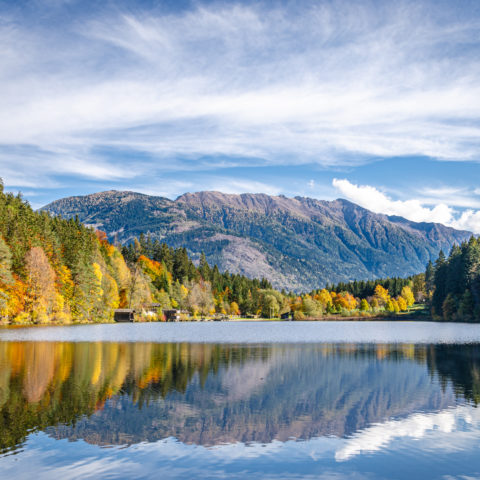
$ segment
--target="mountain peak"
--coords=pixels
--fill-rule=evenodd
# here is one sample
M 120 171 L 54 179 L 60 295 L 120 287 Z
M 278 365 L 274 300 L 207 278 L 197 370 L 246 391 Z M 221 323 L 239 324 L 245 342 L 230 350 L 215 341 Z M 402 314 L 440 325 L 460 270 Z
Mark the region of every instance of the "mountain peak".
M 44 209 L 66 217 L 77 215 L 83 222 L 101 229 L 122 242 L 128 242 L 142 233 L 147 234 L 174 247 L 185 246 L 195 260 L 204 251 L 210 264 L 218 264 L 220 269 L 255 277 L 266 276 L 276 288 L 285 288 L 289 290 L 307 290 L 320 287 L 326 283 L 391 276 L 406 276 L 422 271 L 429 260 L 436 258 L 440 249 L 448 251 L 454 243 L 459 243 L 470 236 L 470 232 L 458 231 L 439 224 L 415 223 L 399 217 L 390 217 L 372 212 L 344 199 L 326 201 L 303 197 L 290 198 L 263 194 L 231 194 L 214 191 L 203 191 L 181 195 L 175 201 L 134 192 L 111 190 L 90 195 L 65 198 L 47 205 Z

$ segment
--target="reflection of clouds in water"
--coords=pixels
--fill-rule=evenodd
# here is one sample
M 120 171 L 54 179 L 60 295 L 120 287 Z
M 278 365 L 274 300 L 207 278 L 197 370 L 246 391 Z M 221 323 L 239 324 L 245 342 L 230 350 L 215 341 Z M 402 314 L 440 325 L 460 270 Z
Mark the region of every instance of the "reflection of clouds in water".
M 466 472 L 476 468 L 476 447 L 480 438 L 480 410 L 464 405 L 430 414 L 413 414 L 404 419 L 389 421 L 366 428 L 350 439 L 343 439 L 336 437 L 320 437 L 305 441 L 294 441 L 245 444 L 240 442 L 209 447 L 185 444 L 172 437 L 155 442 L 137 444 L 127 448 L 120 447 L 102 448 L 81 441 L 73 442 L 55 440 L 42 433 L 30 436 L 27 448 L 23 451 L 22 463 L 25 468 L 18 476 L 18 460 L 15 456 L 3 457 L 2 464 L 5 479 L 9 475 L 17 480 L 30 479 L 35 476 L 36 480 L 55 478 L 83 479 L 87 478 L 194 478 L 244 478 L 252 472 L 264 471 L 265 465 L 273 466 L 261 478 L 369 478 L 368 472 L 364 472 L 356 460 L 367 454 L 383 455 L 376 462 L 372 456 L 369 460 L 369 471 L 381 472 L 386 465 L 382 459 L 394 457 L 404 446 L 404 442 L 409 442 L 408 449 L 420 458 L 431 459 L 431 454 L 435 456 L 438 469 L 445 467 L 444 478 L 453 470 L 451 454 L 455 455 L 461 451 L 468 451 L 473 463 L 465 466 Z
M 227 370 L 222 382 L 227 391 L 227 399 L 230 401 L 237 401 L 249 398 L 256 390 L 262 386 L 270 371 L 273 366 L 273 362 L 267 363 L 254 363 Z
M 406 438 L 420 440 L 433 431 L 450 434 L 459 431 L 460 423 L 480 427 L 480 411 L 465 406 L 461 406 L 434 413 L 422 414 L 418 413 L 401 420 L 393 420 L 374 425 L 359 432 L 346 440 L 344 446 L 335 452 L 335 460 L 344 461 L 365 453 L 373 453 L 383 449 L 395 440 Z M 452 445 L 450 440 L 448 446 Z
M 122 472 L 123 478 L 135 478 L 135 471 L 138 476 L 140 465 L 128 458 L 123 458 L 119 455 L 114 456 L 110 455 L 106 456 L 90 452 L 87 456 L 84 448 L 78 443 L 63 441 L 53 444 L 49 443 L 49 448 L 44 447 L 44 434 L 37 434 L 33 436 L 36 448 L 25 450 L 22 459 L 23 463 L 29 467 L 19 472 L 16 468 L 15 456 L 7 457 L 2 460 L 3 471 L 6 476 L 10 473 L 11 478 L 19 480 L 34 478 L 40 480 L 53 478 L 74 480 L 79 479 L 88 479 L 111 478 L 112 472 Z M 71 448 L 77 452 L 72 453 Z

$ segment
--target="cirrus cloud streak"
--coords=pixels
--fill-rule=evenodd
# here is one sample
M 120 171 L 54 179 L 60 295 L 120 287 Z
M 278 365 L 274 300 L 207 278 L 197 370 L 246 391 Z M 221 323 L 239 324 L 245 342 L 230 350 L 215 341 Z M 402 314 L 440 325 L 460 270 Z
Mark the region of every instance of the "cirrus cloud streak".
M 429 2 L 361 2 L 331 2 L 294 7 L 287 3 L 276 6 L 217 3 L 165 14 L 138 8 L 132 13 L 120 7 L 52 26 L 46 14 L 38 24 L 27 24 L 14 12 L 0 18 L 0 59 L 4 67 L 0 73 L 0 146 L 0 166 L 9 164 L 8 150 L 24 146 L 52 154 L 34 157 L 46 177 L 56 174 L 59 150 L 67 158 L 82 158 L 82 163 L 64 160 L 61 170 L 75 176 L 98 172 L 98 148 L 111 147 L 121 151 L 147 153 L 155 166 L 175 163 L 178 157 L 224 156 L 226 165 L 240 157 L 258 159 L 271 165 L 315 162 L 326 166 L 356 164 L 377 156 L 421 155 L 446 160 L 476 160 L 480 152 L 480 60 L 478 56 L 480 18 L 476 15 L 451 15 L 450 6 L 434 10 Z M 101 158 L 101 165 L 114 169 L 114 162 Z

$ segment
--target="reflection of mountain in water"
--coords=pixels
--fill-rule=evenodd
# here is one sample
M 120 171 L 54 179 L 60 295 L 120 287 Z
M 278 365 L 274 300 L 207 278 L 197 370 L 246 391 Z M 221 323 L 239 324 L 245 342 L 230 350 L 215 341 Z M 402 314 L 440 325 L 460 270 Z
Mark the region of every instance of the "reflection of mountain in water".
M 434 411 L 455 403 L 453 384 L 457 395 L 474 399 L 479 385 L 478 346 L 348 345 L 297 345 L 225 346 L 185 344 L 55 343 L 51 342 L 7 343 L 0 344 L 0 440 L 2 449 L 15 447 L 31 430 L 46 429 L 56 438 L 83 439 L 94 444 L 128 444 L 174 437 L 186 443 L 211 445 L 228 442 L 269 442 L 274 439 L 285 440 L 291 437 L 306 439 L 326 435 L 344 436 L 392 417 L 402 417 L 416 411 Z M 437 369 L 443 382 L 437 380 Z

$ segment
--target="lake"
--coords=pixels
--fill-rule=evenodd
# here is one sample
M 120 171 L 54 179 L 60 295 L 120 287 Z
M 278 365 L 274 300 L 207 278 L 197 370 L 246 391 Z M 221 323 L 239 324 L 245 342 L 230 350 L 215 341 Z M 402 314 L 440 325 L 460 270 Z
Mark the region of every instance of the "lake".
M 96 325 L 64 327 L 0 328 L 0 477 L 16 479 L 150 479 L 189 478 L 344 479 L 463 479 L 480 477 L 480 409 L 480 325 L 439 323 L 385 322 L 226 322 L 218 323 L 136 324 Z

